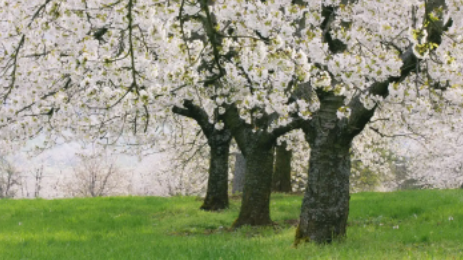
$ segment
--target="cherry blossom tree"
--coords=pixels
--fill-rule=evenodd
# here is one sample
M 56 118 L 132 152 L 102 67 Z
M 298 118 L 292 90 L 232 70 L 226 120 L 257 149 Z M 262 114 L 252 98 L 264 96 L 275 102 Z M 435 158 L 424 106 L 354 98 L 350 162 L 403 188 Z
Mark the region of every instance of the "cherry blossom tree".
M 170 93 L 175 84 L 163 86 L 158 84 L 157 71 L 171 61 L 165 60 L 157 63 L 160 57 L 157 53 L 164 53 L 166 58 L 174 58 L 167 53 L 181 53 L 177 43 L 173 49 L 166 45 L 166 35 L 161 32 L 156 32 L 176 17 L 175 8 L 164 7 L 160 2 L 157 8 L 148 8 L 146 3 L 114 1 L 67 1 L 38 1 L 29 9 L 30 2 L 25 1 L 14 4 L 3 0 L 6 43 L 3 50 L 4 72 L 6 76 L 4 98 L 11 114 L 22 115 L 19 119 L 5 113 L 4 122 L 16 123 L 15 127 L 21 126 L 18 131 L 27 132 L 31 135 L 45 127 L 52 134 L 61 134 L 63 129 L 71 128 L 74 132 L 73 138 L 82 138 L 105 139 L 105 143 L 116 144 L 126 132 L 132 133 L 132 137 L 124 139 L 129 143 L 141 134 L 145 142 L 148 138 L 144 135 L 153 135 L 156 131 L 151 129 L 150 121 L 163 121 L 166 105 L 155 102 L 156 98 Z M 17 76 L 28 70 L 31 77 L 33 68 L 48 67 L 51 69 L 40 72 L 39 80 L 43 80 L 44 87 L 26 94 L 29 99 L 22 99 L 12 90 L 15 84 L 39 84 L 43 82 L 18 83 L 18 80 L 30 80 Z M 165 13 L 159 22 L 152 21 L 151 17 L 157 10 Z M 176 64 L 172 69 L 162 75 L 167 78 L 172 76 L 171 72 L 183 66 L 179 58 L 180 64 Z M 16 25 L 11 22 L 16 19 L 23 19 L 22 30 L 15 30 Z M 29 68 L 19 62 L 20 59 L 31 62 Z M 58 68 L 57 73 L 49 73 Z M 141 15 L 140 10 L 147 13 Z M 163 103 L 173 103 L 168 100 Z
M 463 184 L 462 158 L 461 147 L 463 144 L 463 137 L 461 132 L 462 126 L 462 120 L 461 107 L 447 104 L 441 113 L 428 113 L 427 120 L 422 120 L 419 126 L 420 131 L 420 135 L 417 139 L 412 139 L 404 137 L 401 141 L 404 145 L 396 151 L 403 157 L 408 159 L 403 161 L 407 168 L 407 177 L 416 181 L 417 185 L 435 188 L 458 188 Z M 413 120 L 416 128 L 419 121 Z
M 51 1 L 37 2 L 34 9 L 22 2 L 13 6 L 4 0 L 5 33 L 8 37 L 5 45 L 4 72 L 10 76 L 4 82 L 6 91 L 3 97 L 11 110 L 4 120 L 19 128 L 20 133 L 35 133 L 36 129 L 43 130 L 43 125 L 48 125 L 45 130 L 57 134 L 71 128 L 75 134 L 95 138 L 104 138 L 112 144 L 123 134 L 140 135 L 150 134 L 150 126 L 155 124 L 153 115 L 165 112 L 166 107 L 187 108 L 189 103 L 198 106 L 207 114 L 209 120 L 217 130 L 221 130 L 224 124 L 219 115 L 224 113 L 225 106 L 221 107 L 227 97 L 227 104 L 232 104 L 234 99 L 241 101 L 244 94 L 250 93 L 247 87 L 242 95 L 233 81 L 223 82 L 224 70 L 216 58 L 229 59 L 234 50 L 223 50 L 218 54 L 218 44 L 210 42 L 221 30 L 212 26 L 212 17 L 207 3 L 195 5 L 179 3 L 157 3 L 151 6 L 144 2 L 126 1 L 107 2 Z M 244 215 L 255 215 L 259 221 L 245 219 L 244 224 L 271 224 L 268 208 L 272 157 L 269 153 L 277 137 L 293 128 L 285 126 L 267 136 L 261 145 L 266 152 L 265 167 L 256 167 L 261 164 L 253 160 L 248 160 L 250 167 L 268 173 L 255 176 L 267 176 L 264 182 L 256 182 L 268 188 L 260 189 L 249 188 L 249 195 L 254 191 L 263 191 L 255 201 L 262 201 L 255 208 L 263 213 Z M 261 75 L 253 81 L 250 91 L 259 90 L 238 107 L 250 121 L 263 112 L 251 111 L 255 104 L 251 101 L 264 93 L 260 83 L 265 77 Z M 264 46 L 260 38 L 239 37 L 237 44 L 253 44 L 252 49 L 242 51 L 238 56 L 249 56 L 253 50 Z M 18 91 L 12 91 L 15 85 L 38 84 L 48 87 L 26 94 L 31 99 L 22 99 Z M 287 63 L 287 73 L 277 71 L 278 63 L 272 65 L 277 73 L 290 78 L 295 67 L 304 67 L 287 61 L 283 55 L 278 60 Z M 284 105 L 287 99 L 274 90 L 273 98 Z M 242 73 L 240 67 L 230 61 L 227 66 L 235 73 Z M 248 63 L 257 63 L 262 57 L 253 55 Z M 252 195 L 246 197 L 243 207 L 249 208 Z M 18 32 L 14 20 L 23 21 Z M 248 145 L 242 137 L 239 146 L 256 147 Z M 260 120 L 259 125 L 270 125 L 270 121 Z M 248 125 L 246 132 L 251 134 L 254 127 Z M 39 72 L 33 68 L 52 68 Z M 29 82 L 38 78 L 45 82 Z M 241 76 L 236 83 L 241 83 L 245 78 Z M 281 41 L 275 41 L 272 45 L 281 45 Z M 247 138 L 252 143 L 259 138 Z M 230 117 L 241 119 L 237 113 Z M 260 152 L 253 151 L 249 153 L 255 156 Z M 19 59 L 28 62 L 20 65 Z M 281 112 L 287 115 L 287 109 Z M 289 121 L 283 118 L 283 124 Z M 254 137 L 262 133 L 253 133 Z M 307 106 L 303 101 L 300 106 Z
M 397 92 L 411 92 L 409 88 L 418 88 L 417 92 L 431 96 L 459 82 L 460 74 L 444 64 L 447 56 L 442 55 L 455 47 L 452 35 L 460 29 L 452 24 L 452 16 L 459 16 L 458 11 L 452 7 L 452 3 L 435 2 L 407 3 L 393 2 L 382 3 L 364 2 L 322 6 L 323 21 L 320 25 L 322 39 L 326 44 L 325 58 L 324 62 L 328 80 L 315 91 L 320 103 L 320 109 L 310 122 L 302 126 L 311 147 L 308 187 L 303 201 L 300 221 L 296 235 L 296 243 L 302 240 L 313 240 L 319 242 L 328 242 L 336 237 L 345 235 L 349 205 L 349 188 L 350 150 L 353 138 L 359 134 L 374 117 L 376 110 L 380 110 L 384 99 L 395 96 Z M 420 102 L 416 97 L 406 97 L 407 103 L 412 106 Z M 346 118 L 340 117 L 339 113 L 348 110 L 350 115 Z M 336 87 L 341 85 L 342 95 L 336 94 Z M 461 89 L 455 85 L 453 96 Z M 366 20 L 366 13 L 375 14 Z M 454 50 L 459 53 L 458 47 Z
M 349 205 L 349 182 L 352 142 L 366 128 L 378 132 L 388 128 L 388 122 L 380 119 L 381 111 L 396 112 L 382 105 L 401 99 L 402 109 L 428 109 L 425 104 L 434 104 L 438 98 L 457 103 L 461 100 L 461 56 L 462 13 L 457 0 L 369 1 L 332 0 L 328 1 L 243 1 L 221 2 L 201 0 L 195 1 L 138 1 L 134 0 L 66 1 L 54 0 L 18 1 L 0 0 L 1 27 L 0 68 L 2 74 L 0 96 L 3 100 L 0 120 L 5 138 L 18 139 L 33 135 L 38 131 L 46 131 L 52 136 L 72 131 L 74 135 L 91 138 L 104 138 L 111 144 L 122 138 L 149 138 L 158 122 L 157 116 L 172 111 L 196 119 L 203 131 L 221 132 L 230 131 L 246 159 L 246 177 L 240 213 L 233 226 L 271 224 L 269 205 L 273 159 L 273 146 L 278 138 L 295 129 L 301 127 L 310 146 L 309 178 L 302 205 L 295 241 L 329 242 L 346 234 Z

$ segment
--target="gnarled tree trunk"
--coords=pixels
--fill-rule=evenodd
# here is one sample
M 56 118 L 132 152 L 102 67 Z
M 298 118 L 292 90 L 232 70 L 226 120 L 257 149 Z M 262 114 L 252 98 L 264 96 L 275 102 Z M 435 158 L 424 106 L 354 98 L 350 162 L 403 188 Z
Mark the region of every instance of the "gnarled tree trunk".
M 289 193 L 292 191 L 291 182 L 291 167 L 292 151 L 286 149 L 287 145 L 285 141 L 280 145 L 276 145 L 275 164 L 274 171 L 272 181 L 272 191 L 277 192 Z
M 326 94 L 319 97 L 321 102 L 321 106 L 319 111 L 310 122 L 308 125 L 304 126 L 304 131 L 311 148 L 309 164 L 309 178 L 301 209 L 300 222 L 296 234 L 296 244 L 302 241 L 314 241 L 319 243 L 330 242 L 335 238 L 345 236 L 349 209 L 349 198 L 350 150 L 352 137 L 347 134 L 347 119 L 339 120 L 336 115 L 337 110 L 342 104 L 344 98 L 331 94 Z

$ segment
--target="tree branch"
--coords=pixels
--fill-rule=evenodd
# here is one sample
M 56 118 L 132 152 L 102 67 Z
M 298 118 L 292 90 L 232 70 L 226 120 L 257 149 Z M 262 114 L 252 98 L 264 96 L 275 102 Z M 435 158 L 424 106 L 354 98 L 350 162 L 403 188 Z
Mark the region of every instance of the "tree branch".
M 205 111 L 200 107 L 196 105 L 190 100 L 184 100 L 183 104 L 185 108 L 183 108 L 176 106 L 173 107 L 172 110 L 173 113 L 194 119 L 196 121 L 203 131 L 206 137 L 209 139 L 213 132 L 214 128 L 213 124 L 209 123 L 209 117 Z

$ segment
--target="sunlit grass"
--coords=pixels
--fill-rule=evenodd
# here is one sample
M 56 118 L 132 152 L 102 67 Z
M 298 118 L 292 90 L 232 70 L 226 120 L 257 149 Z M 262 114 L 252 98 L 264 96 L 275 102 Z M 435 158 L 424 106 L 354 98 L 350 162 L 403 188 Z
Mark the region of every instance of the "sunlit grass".
M 423 190 L 388 193 L 361 193 L 352 195 L 347 240 L 330 245 L 320 246 L 309 244 L 294 248 L 292 244 L 295 231 L 294 225 L 300 210 L 301 196 L 276 194 L 271 197 L 272 219 L 278 224 L 272 227 L 260 228 L 245 227 L 237 231 L 230 230 L 229 226 L 237 216 L 239 208 L 239 199 L 232 200 L 230 209 L 217 213 L 198 211 L 201 201 L 193 197 L 158 198 L 154 197 L 132 197 L 49 200 L 0 200 L 0 259 L 172 259 L 463 259 L 463 190 Z

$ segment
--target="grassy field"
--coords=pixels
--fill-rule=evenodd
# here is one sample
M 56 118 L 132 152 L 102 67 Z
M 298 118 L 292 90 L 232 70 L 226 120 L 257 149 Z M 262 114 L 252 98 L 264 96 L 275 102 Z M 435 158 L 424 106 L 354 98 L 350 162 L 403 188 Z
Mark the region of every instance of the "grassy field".
M 218 213 L 210 213 L 197 210 L 202 201 L 193 197 L 160 198 L 156 197 L 116 197 L 54 200 L 0 200 L 0 259 L 47 259 L 69 260 L 74 259 L 135 259 L 337 259 L 463 259 L 463 190 L 423 190 L 389 193 L 361 193 L 352 195 L 348 232 L 348 237 L 345 241 L 323 246 L 308 244 L 294 248 L 292 244 L 302 196 L 277 194 L 272 196 L 271 209 L 272 219 L 278 224 L 273 227 L 259 228 L 246 227 L 235 231 L 227 229 L 237 216 L 240 199 L 234 199 L 229 210 Z

